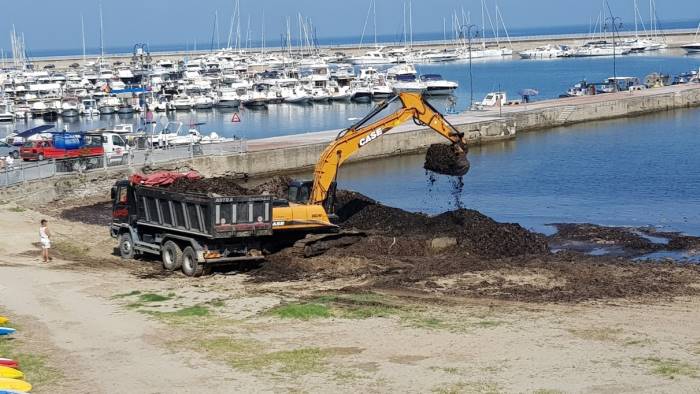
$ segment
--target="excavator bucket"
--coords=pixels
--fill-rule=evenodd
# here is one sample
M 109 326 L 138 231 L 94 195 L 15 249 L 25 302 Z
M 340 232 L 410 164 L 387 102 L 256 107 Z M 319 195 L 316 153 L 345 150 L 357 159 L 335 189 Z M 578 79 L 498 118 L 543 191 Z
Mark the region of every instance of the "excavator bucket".
M 451 176 L 463 176 L 467 174 L 470 168 L 470 164 L 467 158 L 466 150 L 456 145 L 442 144 L 432 144 L 426 153 L 424 167 L 425 169 L 439 174 Z

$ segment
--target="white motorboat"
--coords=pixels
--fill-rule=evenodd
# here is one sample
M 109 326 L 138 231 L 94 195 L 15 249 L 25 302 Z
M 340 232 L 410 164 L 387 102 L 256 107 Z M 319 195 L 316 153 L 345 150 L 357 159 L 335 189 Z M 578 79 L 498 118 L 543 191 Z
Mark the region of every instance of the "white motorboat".
M 689 54 L 695 54 L 700 53 L 700 41 L 698 42 L 682 45 L 681 44 L 681 48 L 687 52 Z
M 564 57 L 570 49 L 568 46 L 558 45 L 545 45 L 547 46 L 540 47 L 533 49 L 519 52 L 520 57 L 524 59 L 551 59 L 555 58 Z
M 426 85 L 426 91 L 428 95 L 436 96 L 443 95 L 450 95 L 460 86 L 457 82 L 445 80 L 441 75 L 437 74 L 427 74 L 421 76 L 421 81 Z
M 700 22 L 696 30 L 694 42 L 689 44 L 681 45 L 681 48 L 687 52 L 689 54 L 693 54 L 700 53 L 700 38 L 699 40 L 700 32 Z
M 392 88 L 382 81 L 377 83 L 372 83 L 370 88 L 372 94 L 372 98 L 379 100 L 387 98 L 393 95 L 394 91 Z
M 304 104 L 309 103 L 311 99 L 311 95 L 307 94 L 303 89 L 291 89 L 283 93 L 284 97 L 284 102 L 289 103 L 300 104 Z
M 0 101 L 0 122 L 11 122 L 15 119 L 15 115 L 12 110 L 12 102 L 9 100 L 2 100 L 4 101 Z
M 117 110 L 121 104 L 118 98 L 110 96 L 102 98 L 98 104 L 98 110 L 101 115 L 108 115 L 116 113 Z
M 216 106 L 219 108 L 238 108 L 241 103 L 240 97 L 237 89 L 231 88 L 222 88 L 219 91 L 218 103 L 217 101 Z
M 372 98 L 372 92 L 368 82 L 364 81 L 353 81 L 350 86 L 349 91 L 351 94 L 351 100 L 355 102 L 363 103 L 367 103 L 371 102 Z
M 407 63 L 406 64 L 402 64 L 392 67 L 387 70 L 387 83 L 395 93 L 406 92 L 422 93 L 427 89 L 427 85 L 419 80 L 415 66 Z
M 42 101 L 37 101 L 31 105 L 31 114 L 33 118 L 37 118 L 41 117 L 46 113 L 48 112 L 48 106 L 46 102 Z
M 79 105 L 76 99 L 67 99 L 62 102 L 61 107 L 61 117 L 75 117 L 79 115 Z
M 97 107 L 97 102 L 93 99 L 83 99 L 79 107 L 79 111 L 80 115 L 92 117 L 90 116 L 97 116 L 101 113 Z
M 176 110 L 183 111 L 188 111 L 192 109 L 194 105 L 194 100 L 190 96 L 183 94 L 179 94 L 174 97 L 171 102 L 171 106 Z
M 214 104 L 214 100 L 210 97 L 205 95 L 200 95 L 202 96 L 196 96 L 194 99 L 194 103 L 193 105 L 194 109 L 198 109 L 200 110 L 205 109 L 209 109 L 213 108 Z
M 394 62 L 396 58 L 390 58 L 383 53 L 383 48 L 379 48 L 373 51 L 369 51 L 364 54 L 359 56 L 355 56 L 348 58 L 348 62 L 354 65 L 374 65 L 389 64 Z
M 614 45 L 604 41 L 588 42 L 580 47 L 573 49 L 567 53 L 567 56 L 574 57 L 586 57 L 609 56 L 618 55 L 616 56 L 626 55 L 631 52 L 631 47 L 621 45 Z

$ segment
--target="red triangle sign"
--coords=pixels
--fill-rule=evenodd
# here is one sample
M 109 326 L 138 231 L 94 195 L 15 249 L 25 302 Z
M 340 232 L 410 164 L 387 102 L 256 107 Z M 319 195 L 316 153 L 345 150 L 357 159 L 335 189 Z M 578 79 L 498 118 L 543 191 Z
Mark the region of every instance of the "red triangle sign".
M 241 121 L 241 120 L 237 112 L 235 112 L 232 117 L 231 122 L 236 123 L 240 123 Z

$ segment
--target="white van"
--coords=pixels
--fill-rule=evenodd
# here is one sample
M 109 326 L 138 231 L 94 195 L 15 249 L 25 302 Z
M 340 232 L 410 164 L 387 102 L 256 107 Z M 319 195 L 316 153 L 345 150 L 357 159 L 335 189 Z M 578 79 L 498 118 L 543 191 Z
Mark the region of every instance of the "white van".
M 126 164 L 128 163 L 129 149 L 130 149 L 124 138 L 120 134 L 108 132 L 109 133 L 102 133 L 103 139 L 103 148 L 109 165 L 115 165 Z

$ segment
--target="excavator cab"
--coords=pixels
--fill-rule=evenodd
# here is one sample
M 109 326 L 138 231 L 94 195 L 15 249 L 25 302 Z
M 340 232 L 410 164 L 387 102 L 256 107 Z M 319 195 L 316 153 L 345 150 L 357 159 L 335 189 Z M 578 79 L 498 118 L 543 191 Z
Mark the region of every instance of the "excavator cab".
M 292 203 L 303 204 L 308 204 L 313 186 L 313 181 L 293 181 L 289 183 L 288 196 L 288 201 Z
M 296 181 L 296 180 L 289 183 L 288 196 L 287 200 L 292 203 L 299 204 L 309 204 L 312 194 L 314 185 L 313 181 Z M 335 208 L 337 184 L 334 180 L 330 185 L 326 194 L 326 198 L 322 204 L 326 212 L 333 223 L 337 217 L 335 214 Z

